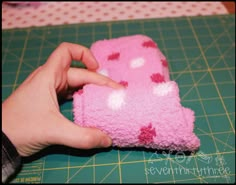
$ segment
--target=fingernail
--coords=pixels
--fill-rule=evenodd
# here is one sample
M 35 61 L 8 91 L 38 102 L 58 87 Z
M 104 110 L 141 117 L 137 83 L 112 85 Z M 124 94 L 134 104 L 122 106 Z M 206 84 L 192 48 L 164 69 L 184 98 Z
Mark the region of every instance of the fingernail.
M 122 84 L 114 82 L 114 88 L 117 89 L 125 89 L 125 88 Z
M 119 84 L 115 87 L 118 89 L 124 89 L 126 88 L 122 85 Z
M 107 147 L 111 146 L 112 142 L 111 138 L 107 137 L 102 141 L 102 145 L 103 147 Z

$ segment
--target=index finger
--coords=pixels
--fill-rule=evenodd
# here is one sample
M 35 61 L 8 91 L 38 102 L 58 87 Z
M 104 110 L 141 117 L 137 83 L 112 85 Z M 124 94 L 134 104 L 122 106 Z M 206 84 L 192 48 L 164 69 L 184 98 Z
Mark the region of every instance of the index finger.
M 69 69 L 71 64 L 72 60 L 82 61 L 86 66 L 89 69 L 94 70 L 98 68 L 98 64 L 95 58 L 89 49 L 81 45 L 65 42 L 63 42 L 57 47 L 49 57 L 46 63 L 53 66 L 54 69 L 58 69 L 58 67 L 64 69 Z

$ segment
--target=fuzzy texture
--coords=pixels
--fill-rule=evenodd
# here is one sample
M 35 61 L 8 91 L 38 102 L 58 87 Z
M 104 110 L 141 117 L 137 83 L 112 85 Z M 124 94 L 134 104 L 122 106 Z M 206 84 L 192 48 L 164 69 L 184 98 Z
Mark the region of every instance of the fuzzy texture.
M 99 68 L 97 71 L 105 75 L 122 84 L 126 88 L 117 90 L 107 87 L 90 84 L 84 86 L 82 90 L 77 91 L 74 95 L 73 107 L 75 123 L 85 127 L 95 127 L 100 129 L 109 135 L 113 141 L 113 146 L 126 147 L 143 147 L 157 149 L 163 149 L 181 151 L 193 151 L 198 149 L 200 145 L 200 141 L 193 132 L 195 119 L 194 113 L 191 109 L 183 107 L 180 102 L 178 83 L 170 80 L 167 61 L 155 42 L 147 36 L 141 35 L 134 35 L 108 40 L 99 41 L 94 43 L 90 49 L 99 63 Z
M 135 35 L 133 36 L 129 36 L 107 40 L 103 40 L 95 42 L 91 47 L 91 51 L 99 63 L 99 67 L 98 72 L 107 76 L 111 78 L 116 81 L 127 81 L 127 80 L 131 83 L 135 84 L 137 83 L 142 85 L 147 82 L 152 74 L 159 74 L 163 77 L 164 81 L 170 81 L 168 65 L 166 58 L 163 54 L 158 48 L 158 45 L 150 38 L 146 36 L 142 35 Z

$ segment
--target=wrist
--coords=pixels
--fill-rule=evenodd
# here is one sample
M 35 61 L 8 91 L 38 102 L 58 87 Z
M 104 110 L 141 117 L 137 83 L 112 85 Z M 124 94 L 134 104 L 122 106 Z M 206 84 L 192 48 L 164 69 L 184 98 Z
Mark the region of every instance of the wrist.
M 15 147 L 8 137 L 2 131 L 2 181 L 5 182 L 20 166 L 21 162 L 21 158 Z

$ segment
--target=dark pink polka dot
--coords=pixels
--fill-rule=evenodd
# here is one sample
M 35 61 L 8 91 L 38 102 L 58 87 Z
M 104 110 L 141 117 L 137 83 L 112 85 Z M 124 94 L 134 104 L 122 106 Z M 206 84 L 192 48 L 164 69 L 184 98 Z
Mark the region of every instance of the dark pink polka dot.
M 140 128 L 140 133 L 138 137 L 140 143 L 143 144 L 151 144 L 149 143 L 153 142 L 153 137 L 157 136 L 156 135 L 156 133 L 155 128 L 152 128 L 152 124 L 151 123 L 147 126 L 144 126 Z
M 161 62 L 164 67 L 168 67 L 168 65 L 167 60 L 162 59 Z
M 78 96 L 79 95 L 83 94 L 83 89 L 81 89 L 77 91 Z
M 135 16 L 132 15 L 127 16 L 131 19 Z
M 78 8 L 74 6 L 75 7 L 71 7 L 72 10 L 76 10 Z
M 23 14 L 28 15 L 31 13 L 28 11 L 27 11 Z
M 142 5 L 142 8 L 146 8 L 148 6 L 146 5 Z
M 104 3 L 103 2 L 102 7 L 107 7 L 107 5 L 108 4 Z
M 161 7 L 161 10 L 166 10 L 166 7 Z
M 154 12 L 157 10 L 153 8 L 152 7 L 151 11 Z
M 110 60 L 115 60 L 119 59 L 120 55 L 120 53 L 116 52 L 118 53 L 113 53 L 110 55 L 109 55 L 107 59 Z
M 125 87 L 128 87 L 128 82 L 126 81 L 120 81 L 119 83 Z
M 164 77 L 164 76 L 159 73 L 155 73 L 150 76 L 150 77 L 152 81 L 156 83 L 160 83 L 165 82 Z
M 49 8 L 53 8 L 55 6 L 51 4 L 50 3 Z
M 33 9 L 38 9 L 38 6 L 34 6 Z
M 157 48 L 157 45 L 154 41 L 150 40 L 148 41 L 146 41 L 142 43 L 142 46 L 145 47 L 149 48 L 149 47 L 153 48 Z

